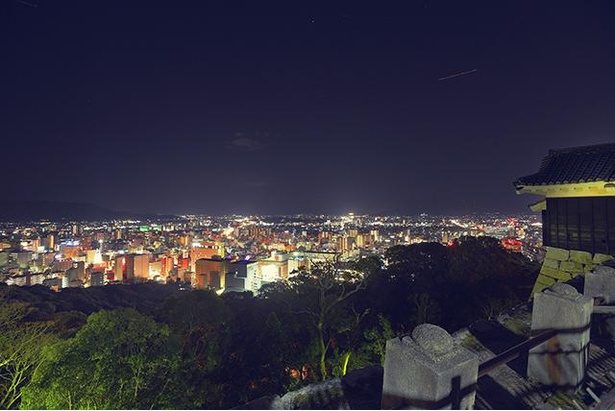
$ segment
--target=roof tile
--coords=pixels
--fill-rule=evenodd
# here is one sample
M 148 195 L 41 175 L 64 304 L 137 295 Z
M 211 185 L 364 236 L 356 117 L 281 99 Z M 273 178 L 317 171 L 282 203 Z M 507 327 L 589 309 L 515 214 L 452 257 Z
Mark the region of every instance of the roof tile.
M 543 160 L 537 173 L 522 177 L 515 181 L 514 186 L 537 185 L 569 184 L 598 181 L 615 181 L 615 143 L 597 145 L 551 150 Z

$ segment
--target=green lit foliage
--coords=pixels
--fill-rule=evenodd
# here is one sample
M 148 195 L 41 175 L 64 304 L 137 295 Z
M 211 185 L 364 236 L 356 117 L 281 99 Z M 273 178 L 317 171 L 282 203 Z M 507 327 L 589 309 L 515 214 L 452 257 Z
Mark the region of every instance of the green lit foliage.
M 360 368 L 378 363 L 384 365 L 386 341 L 396 337 L 391 324 L 384 316 L 378 315 L 376 324 L 370 328 L 366 328 L 363 332 L 363 341 L 356 353 L 351 359 L 349 367 L 351 369 Z
M 48 327 L 41 323 L 24 321 L 30 311 L 27 303 L 19 302 L 7 302 L 3 301 L 0 305 L 0 408 L 5 409 L 18 408 L 21 397 L 21 390 L 28 382 L 33 372 L 37 369 L 44 359 L 43 350 L 45 346 L 55 341 L 55 337 L 48 333 Z
M 24 389 L 21 407 L 27 409 L 118 409 L 136 408 L 141 409 L 170 407 L 172 400 L 168 397 L 167 384 L 175 369 L 177 362 L 175 351 L 169 342 L 169 329 L 132 309 L 121 309 L 112 311 L 103 311 L 90 315 L 86 324 L 73 338 L 53 345 L 45 350 L 46 360 L 36 371 L 29 386 Z

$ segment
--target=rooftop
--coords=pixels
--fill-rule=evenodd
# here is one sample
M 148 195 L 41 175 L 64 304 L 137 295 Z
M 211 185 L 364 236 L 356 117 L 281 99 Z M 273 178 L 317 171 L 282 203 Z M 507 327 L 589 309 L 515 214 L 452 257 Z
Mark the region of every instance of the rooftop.
M 541 165 L 537 173 L 518 178 L 513 184 L 518 188 L 525 186 L 568 184 L 602 181 L 615 181 L 615 143 L 550 150 L 547 156 L 543 158 Z
M 231 261 L 231 265 L 247 265 L 256 263 L 259 261 L 253 260 L 237 260 L 235 261 Z

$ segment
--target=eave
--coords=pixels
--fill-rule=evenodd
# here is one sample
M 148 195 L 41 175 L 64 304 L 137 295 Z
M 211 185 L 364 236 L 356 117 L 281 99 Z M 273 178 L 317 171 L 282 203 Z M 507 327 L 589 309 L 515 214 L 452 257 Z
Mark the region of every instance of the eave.
M 536 202 L 528 206 L 532 211 L 537 212 L 546 210 L 546 201 L 547 200 L 543 199 Z
M 520 185 L 516 187 L 516 194 L 534 194 L 547 196 L 547 198 L 552 197 L 583 197 L 606 196 L 615 196 L 615 181 L 596 181 L 591 182 L 568 184 L 540 185 Z

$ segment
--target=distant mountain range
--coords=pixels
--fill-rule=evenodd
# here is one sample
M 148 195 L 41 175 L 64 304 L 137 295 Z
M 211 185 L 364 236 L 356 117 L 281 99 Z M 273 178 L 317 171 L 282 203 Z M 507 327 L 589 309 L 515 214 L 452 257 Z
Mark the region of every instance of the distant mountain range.
M 17 222 L 26 221 L 47 220 L 56 221 L 63 220 L 86 221 L 101 221 L 115 219 L 134 219 L 138 220 L 151 219 L 169 219 L 176 218 L 176 216 L 168 215 L 146 214 L 116 211 L 103 208 L 93 204 L 72 202 L 38 201 L 0 201 L 0 221 L 7 222 Z

